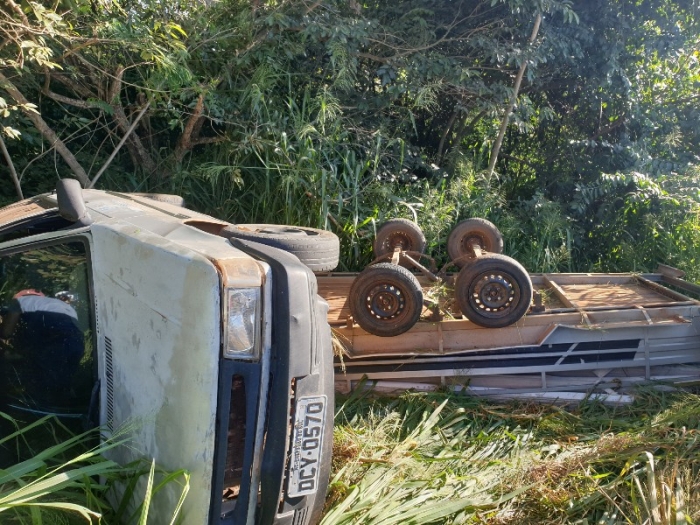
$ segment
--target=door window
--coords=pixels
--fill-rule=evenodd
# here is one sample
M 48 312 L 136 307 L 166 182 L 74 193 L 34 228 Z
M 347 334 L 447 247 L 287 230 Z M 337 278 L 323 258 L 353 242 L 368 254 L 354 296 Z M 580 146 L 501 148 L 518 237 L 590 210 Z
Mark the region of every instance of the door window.
M 93 318 L 88 283 L 88 262 L 86 244 L 78 240 L 8 255 L 0 259 L 0 305 L 2 322 L 0 326 L 0 402 L 49 413 L 87 413 L 96 376 L 93 358 Z

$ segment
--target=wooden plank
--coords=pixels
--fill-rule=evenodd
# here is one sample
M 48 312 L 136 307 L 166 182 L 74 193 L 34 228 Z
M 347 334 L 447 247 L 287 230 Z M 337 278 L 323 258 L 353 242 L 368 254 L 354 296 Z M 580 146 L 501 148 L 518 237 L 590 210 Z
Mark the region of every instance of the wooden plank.
M 700 287 L 696 284 L 685 281 L 681 279 L 667 276 L 662 276 L 662 282 L 672 285 L 692 293 L 700 298 Z
M 565 293 L 577 307 L 582 308 L 605 306 L 611 307 L 616 306 L 643 306 L 650 303 L 659 303 L 672 302 L 670 298 L 644 286 L 637 282 L 632 282 L 628 284 L 597 284 L 593 285 L 583 284 L 573 284 L 561 286 Z
M 677 268 L 664 264 L 658 264 L 656 272 L 663 275 L 669 277 L 682 279 L 681 278 L 685 277 L 685 272 Z
M 336 324 L 344 324 L 346 320 L 350 315 L 348 300 L 350 288 L 357 274 L 340 274 L 338 275 L 328 274 L 317 275 L 318 290 L 319 295 L 325 299 L 329 305 L 328 321 L 331 325 Z
M 555 277 L 556 282 L 561 286 L 576 284 L 577 285 L 601 285 L 605 284 L 622 285 L 635 281 L 631 274 L 583 274 L 561 273 L 555 274 L 541 274 L 547 277 Z M 534 283 L 534 276 L 539 274 L 533 274 L 531 277 Z
M 38 204 L 39 199 L 37 198 L 20 201 L 5 207 L 0 210 L 0 225 L 4 226 L 7 224 L 12 223 L 20 219 L 28 219 L 33 216 L 40 215 L 47 211 L 44 207 Z
M 585 309 L 586 313 L 595 312 L 619 311 L 633 309 L 640 309 L 650 310 L 674 307 L 696 306 L 698 305 L 697 301 L 687 300 L 688 301 L 674 302 L 652 303 L 648 303 L 641 307 L 637 305 L 605 306 L 587 306 Z M 549 315 L 561 313 L 568 313 L 580 310 L 579 309 L 571 308 L 552 308 L 542 312 L 535 313 L 531 312 L 529 315 Z
M 578 306 L 572 302 L 561 287 L 553 280 L 551 275 L 544 275 L 544 281 L 548 288 L 552 290 L 559 299 L 566 307 L 573 308 L 578 308 Z
M 527 346 L 537 344 L 550 330 L 550 325 L 525 327 L 510 327 L 499 329 L 498 341 L 495 345 L 494 331 L 489 329 L 457 330 L 443 330 L 439 335 L 437 330 L 425 331 L 418 331 L 414 328 L 403 334 L 388 338 L 378 338 L 357 328 L 350 331 L 345 328 L 334 329 L 334 333 L 339 337 L 341 343 L 350 343 L 346 346 L 350 355 L 403 355 L 427 353 L 450 353 L 488 348 L 495 348 L 497 344 L 509 346 Z
M 657 283 L 651 281 L 640 276 L 637 276 L 637 281 L 654 292 L 660 296 L 665 297 L 671 300 L 679 301 L 688 300 L 689 298 L 679 293 L 669 289 Z

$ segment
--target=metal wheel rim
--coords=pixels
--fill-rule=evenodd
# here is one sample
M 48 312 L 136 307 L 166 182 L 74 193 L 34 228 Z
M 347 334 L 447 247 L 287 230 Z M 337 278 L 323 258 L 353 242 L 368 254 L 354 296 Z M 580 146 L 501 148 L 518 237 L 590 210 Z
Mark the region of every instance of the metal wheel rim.
M 506 272 L 498 271 L 488 271 L 480 274 L 473 282 L 469 290 L 469 300 L 474 309 L 479 312 L 483 317 L 496 318 L 502 317 L 508 314 L 511 308 L 518 304 L 520 296 L 520 288 L 516 280 Z
M 379 320 L 388 320 L 393 319 L 400 315 L 405 309 L 406 305 L 405 293 L 395 285 L 388 283 L 383 283 L 373 287 L 366 295 L 365 300 L 365 306 L 372 316 Z

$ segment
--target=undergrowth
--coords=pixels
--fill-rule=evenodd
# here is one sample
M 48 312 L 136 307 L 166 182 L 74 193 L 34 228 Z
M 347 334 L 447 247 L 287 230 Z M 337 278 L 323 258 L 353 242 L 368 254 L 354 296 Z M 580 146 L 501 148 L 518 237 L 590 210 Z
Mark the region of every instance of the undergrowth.
M 76 432 L 54 417 L 48 416 L 32 421 L 20 421 L 0 411 L 0 522 L 4 525 L 69 525 L 101 523 L 145 525 L 153 516 L 151 505 L 154 497 L 167 485 L 179 496 L 169 516 L 158 516 L 159 522 L 176 523 L 184 500 L 189 490 L 189 473 L 183 470 L 165 472 L 152 461 L 136 461 L 122 466 L 105 457 L 114 447 L 129 446 L 126 436 L 128 428 L 106 440 L 99 440 L 99 429 Z
M 451 394 L 406 393 L 397 397 L 375 397 L 365 392 L 341 399 L 337 405 L 333 473 L 323 524 L 459 524 L 616 524 L 621 523 L 667 525 L 691 524 L 700 522 L 700 396 L 693 393 L 671 393 L 640 389 L 630 406 L 612 407 L 590 401 L 571 408 L 522 403 L 497 403 Z

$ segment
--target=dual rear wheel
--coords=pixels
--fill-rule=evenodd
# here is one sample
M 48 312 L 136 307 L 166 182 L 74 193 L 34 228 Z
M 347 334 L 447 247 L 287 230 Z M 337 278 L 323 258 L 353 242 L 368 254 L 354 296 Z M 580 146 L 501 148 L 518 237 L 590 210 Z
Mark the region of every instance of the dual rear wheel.
M 455 264 L 461 268 L 455 283 L 455 299 L 460 310 L 469 320 L 480 326 L 491 328 L 505 327 L 517 322 L 529 309 L 532 297 L 532 284 L 528 273 L 517 261 L 500 253 L 503 249 L 503 239 L 495 225 L 483 219 L 468 219 L 455 226 L 448 239 L 448 253 Z M 423 307 L 423 295 L 422 288 L 415 275 L 402 266 L 389 263 L 379 263 L 365 269 L 354 281 L 350 291 L 350 309 L 355 320 L 364 330 L 374 335 L 386 337 L 398 335 L 407 331 L 419 320 Z M 422 251 L 425 247 L 425 237 L 415 223 L 401 219 L 387 222 L 378 230 L 374 248 L 376 258 L 393 252 L 398 247 L 405 251 Z

